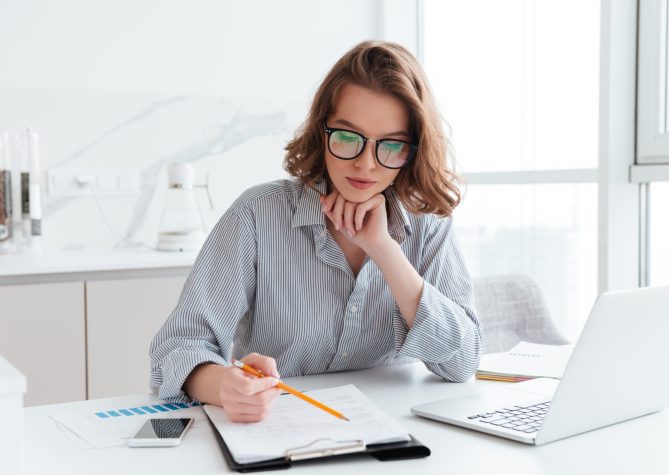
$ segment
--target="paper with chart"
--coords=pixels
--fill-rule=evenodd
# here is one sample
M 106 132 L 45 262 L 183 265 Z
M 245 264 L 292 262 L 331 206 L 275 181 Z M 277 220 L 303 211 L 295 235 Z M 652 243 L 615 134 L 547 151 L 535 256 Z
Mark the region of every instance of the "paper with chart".
M 290 450 L 317 447 L 323 449 L 327 447 L 337 447 L 347 443 L 361 441 L 368 444 L 411 440 L 407 430 L 385 413 L 353 385 L 310 391 L 308 395 L 342 413 L 351 421 L 341 420 L 291 395 L 283 395 L 278 398 L 270 415 L 263 421 L 256 423 L 232 423 L 221 407 L 205 405 L 204 409 L 222 436 L 234 459 L 239 463 L 248 463 L 285 457 Z
M 148 404 L 115 408 L 91 410 L 72 410 L 50 415 L 51 418 L 71 441 L 81 448 L 104 448 L 123 445 L 127 444 L 127 440 L 141 425 L 144 421 L 150 418 L 175 417 L 197 417 L 201 411 L 197 404 L 167 403 L 160 401 L 155 401 Z

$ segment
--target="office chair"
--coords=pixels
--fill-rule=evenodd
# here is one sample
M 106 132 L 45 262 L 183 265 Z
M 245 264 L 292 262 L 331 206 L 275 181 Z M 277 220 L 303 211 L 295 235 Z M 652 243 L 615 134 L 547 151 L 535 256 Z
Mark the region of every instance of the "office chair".
M 508 351 L 521 341 L 550 344 L 563 344 L 570 343 L 560 332 L 555 325 L 548 310 L 545 300 L 537 283 L 527 276 L 523 275 L 500 275 L 473 278 L 473 283 L 476 309 L 483 328 L 485 339 L 484 353 L 490 353 Z

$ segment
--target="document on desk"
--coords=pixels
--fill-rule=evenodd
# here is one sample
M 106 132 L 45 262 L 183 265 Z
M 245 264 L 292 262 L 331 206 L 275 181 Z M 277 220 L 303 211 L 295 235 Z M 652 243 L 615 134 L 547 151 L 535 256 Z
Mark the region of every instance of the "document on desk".
M 80 448 L 104 448 L 123 445 L 127 444 L 127 440 L 139 427 L 146 419 L 153 417 L 196 417 L 201 414 L 201 408 L 180 404 L 168 404 L 158 401 L 154 401 L 144 405 L 140 405 L 136 407 L 116 408 L 110 410 L 98 408 L 94 410 L 88 409 L 63 412 L 50 415 L 51 419 L 55 422 L 65 435 L 69 439 Z
M 361 443 L 361 448 L 368 444 L 392 442 L 409 441 L 410 437 L 406 429 L 385 413 L 352 384 L 333 388 L 309 391 L 310 396 L 344 414 L 350 421 L 341 420 L 291 395 L 282 395 L 277 399 L 272 411 L 266 419 L 257 423 L 235 423 L 230 421 L 224 410 L 216 406 L 205 405 L 204 409 L 221 435 L 234 459 L 239 463 L 250 463 L 286 457 L 292 452 L 297 453 L 310 450 L 324 450 L 354 443 Z
M 561 378 L 575 345 L 552 345 L 531 343 L 523 341 L 507 352 L 487 354 L 482 356 L 476 375 L 477 379 L 486 379 L 508 381 L 521 381 L 540 377 Z

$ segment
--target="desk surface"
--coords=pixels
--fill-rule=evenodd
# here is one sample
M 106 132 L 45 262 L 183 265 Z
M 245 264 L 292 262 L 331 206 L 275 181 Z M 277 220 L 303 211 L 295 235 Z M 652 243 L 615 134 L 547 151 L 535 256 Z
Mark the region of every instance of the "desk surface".
M 669 410 L 538 447 L 526 445 L 411 415 L 409 408 L 416 404 L 476 391 L 482 387 L 507 383 L 475 381 L 459 384 L 446 382 L 428 372 L 421 363 L 409 365 L 286 379 L 290 384 L 303 390 L 354 384 L 431 449 L 432 455 L 424 459 L 384 462 L 367 457 L 294 466 L 289 473 L 341 474 L 343 470 L 355 470 L 349 473 L 384 474 L 459 474 L 511 473 L 520 474 L 636 473 L 640 474 L 669 473 Z M 151 474 L 217 474 L 228 470 L 210 427 L 202 414 L 179 447 L 131 449 L 125 446 L 105 449 L 80 449 L 64 436 L 48 416 L 73 408 L 88 409 L 122 407 L 156 399 L 146 394 L 35 407 L 25 409 L 25 474 Z

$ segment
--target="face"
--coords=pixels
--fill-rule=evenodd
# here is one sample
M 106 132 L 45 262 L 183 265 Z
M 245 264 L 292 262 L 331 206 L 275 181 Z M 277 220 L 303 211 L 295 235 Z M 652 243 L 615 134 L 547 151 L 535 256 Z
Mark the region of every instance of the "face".
M 327 127 L 346 129 L 359 133 L 370 139 L 391 139 L 410 142 L 408 112 L 400 100 L 393 96 L 375 92 L 355 84 L 348 84 L 340 90 L 335 110 L 326 120 Z M 380 165 L 375 156 L 376 141 L 368 141 L 360 156 L 350 160 L 339 159 L 330 153 L 326 142 L 324 151 L 326 167 L 330 181 L 329 186 L 334 188 L 348 201 L 359 203 L 366 201 L 387 188 L 398 175 L 400 169 L 390 169 Z

